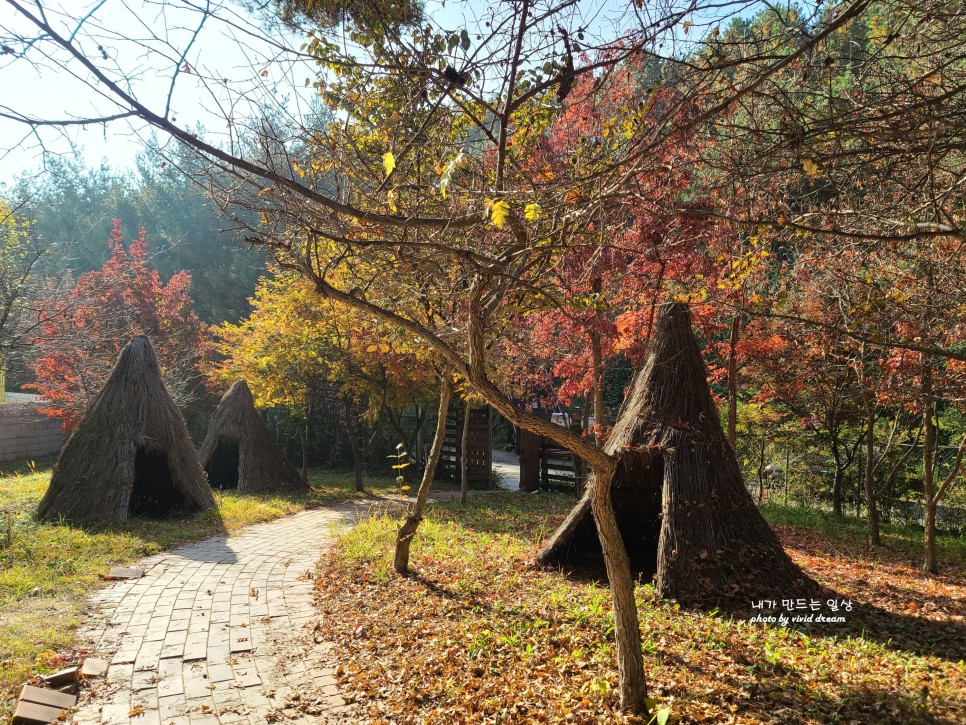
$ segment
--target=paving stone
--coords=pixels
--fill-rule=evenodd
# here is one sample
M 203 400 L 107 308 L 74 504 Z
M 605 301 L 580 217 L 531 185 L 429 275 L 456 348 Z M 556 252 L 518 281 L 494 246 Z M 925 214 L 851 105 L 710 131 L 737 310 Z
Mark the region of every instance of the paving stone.
M 213 683 L 232 680 L 234 677 L 234 673 L 230 665 L 222 663 L 220 664 L 209 664 L 208 668 L 207 677 L 209 683 Z
M 133 663 L 129 664 L 111 664 L 108 669 L 107 678 L 108 682 L 122 683 L 130 681 L 133 675 L 134 669 Z
M 250 671 L 243 673 L 236 673 L 234 682 L 238 688 L 247 688 L 257 686 L 262 684 L 262 678 L 254 671 Z
M 131 719 L 129 714 L 131 709 L 129 704 L 118 704 L 113 703 L 104 705 L 101 711 L 101 722 L 105 725 L 127 725 Z
M 143 671 L 136 671 L 133 676 L 130 687 L 131 691 L 139 691 L 155 689 L 160 678 L 156 671 L 148 670 Z
M 110 570 L 108 578 L 115 579 L 141 579 L 144 575 L 144 569 L 125 567 L 115 567 Z
M 38 725 L 58 720 L 65 709 L 26 701 L 21 701 L 17 703 L 12 722 L 15 725 Z
M 111 664 L 114 665 L 133 664 L 137 658 L 138 652 L 135 650 L 122 650 L 115 653 L 111 660 Z
M 106 686 L 74 712 L 71 723 L 123 723 L 134 725 L 205 725 L 266 722 L 269 713 L 284 705 L 295 692 L 318 692 L 325 717 L 297 712 L 297 722 L 325 724 L 343 703 L 329 661 L 331 646 L 313 644 L 309 631 L 316 621 L 312 580 L 320 552 L 327 545 L 331 523 L 358 512 L 353 506 L 340 510 L 312 510 L 267 523 L 255 525 L 232 537 L 218 537 L 140 560 L 135 566 L 148 574 L 140 579 L 115 582 L 93 596 L 93 613 L 81 627 L 78 636 L 91 643 L 91 652 L 109 663 Z M 134 706 L 145 711 L 134 719 L 128 715 Z

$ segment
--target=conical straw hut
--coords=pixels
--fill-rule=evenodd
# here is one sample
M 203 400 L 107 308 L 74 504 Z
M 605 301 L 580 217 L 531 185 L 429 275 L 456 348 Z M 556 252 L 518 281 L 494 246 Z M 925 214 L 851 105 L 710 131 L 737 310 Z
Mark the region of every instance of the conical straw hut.
M 748 604 L 757 597 L 802 597 L 818 587 L 791 561 L 745 487 L 735 453 L 725 438 L 707 381 L 707 373 L 685 303 L 672 303 L 661 306 L 644 367 L 636 377 L 607 444 L 607 452 L 620 458 L 613 484 L 612 497 L 622 535 L 635 572 L 649 578 L 654 575 L 659 595 L 690 604 Z M 538 562 L 571 565 L 601 554 L 588 498 L 585 494 L 538 555 Z
M 242 493 L 298 491 L 307 491 L 307 483 L 288 461 L 258 416 L 250 390 L 245 380 L 238 380 L 224 395 L 212 417 L 207 435 L 199 454 L 211 487 L 223 489 L 235 489 Z
M 215 503 L 182 415 L 163 383 L 157 358 L 148 337 L 139 334 L 125 346 L 103 387 L 92 401 L 87 412 L 67 441 L 55 466 L 49 487 L 39 506 L 38 517 L 44 520 L 66 519 L 78 523 L 122 523 L 132 516 L 163 516 L 176 511 L 191 511 L 213 508 Z

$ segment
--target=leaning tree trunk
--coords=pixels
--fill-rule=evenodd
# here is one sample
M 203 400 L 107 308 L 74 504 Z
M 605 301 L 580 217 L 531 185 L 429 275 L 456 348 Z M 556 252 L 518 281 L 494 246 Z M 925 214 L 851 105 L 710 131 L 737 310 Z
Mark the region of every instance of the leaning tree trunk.
M 619 675 L 621 708 L 628 712 L 647 714 L 645 699 L 647 695 L 640 636 L 639 622 L 629 557 L 621 535 L 612 501 L 611 492 L 614 470 L 595 468 L 589 484 L 591 509 L 597 530 L 612 596 Z
M 691 605 L 733 605 L 746 608 L 753 598 L 773 598 L 780 594 L 804 596 L 817 591 L 817 586 L 790 560 L 745 487 L 733 449 L 728 442 L 710 395 L 703 359 L 691 329 L 688 306 L 676 303 L 663 306 L 649 346 L 647 362 L 633 383 L 605 451 L 619 460 L 610 487 L 584 496 L 537 557 L 539 562 L 560 564 L 590 549 L 593 543 L 584 534 L 591 509 L 596 514 L 608 492 L 612 498 L 619 529 L 634 569 L 648 577 L 656 571 L 658 594 Z
M 446 420 L 453 386 L 451 373 L 448 369 L 443 375 L 439 404 L 437 425 L 431 450 L 417 494 L 416 501 L 397 533 L 394 561 L 394 568 L 397 573 L 404 575 L 409 574 L 409 553 L 412 540 L 415 535 L 422 517 L 441 454 L 446 432 Z

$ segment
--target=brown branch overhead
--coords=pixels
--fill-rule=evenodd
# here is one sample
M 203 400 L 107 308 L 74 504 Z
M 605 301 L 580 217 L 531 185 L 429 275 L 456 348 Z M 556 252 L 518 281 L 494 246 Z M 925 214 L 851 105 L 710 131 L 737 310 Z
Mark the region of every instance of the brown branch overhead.
M 106 116 L 78 119 L 46 120 L 33 118 L 13 112 L 0 111 L 0 117 L 27 125 L 33 128 L 48 126 L 83 126 L 110 122 L 127 118 L 138 117 L 139 114 L 135 111 L 124 112 Z
M 690 208 L 681 208 L 678 212 L 685 216 L 717 219 L 741 227 L 750 228 L 765 227 L 798 231 L 818 235 L 826 235 L 862 241 L 900 242 L 941 237 L 950 237 L 966 240 L 966 229 L 953 225 L 927 221 L 911 222 L 900 222 L 896 220 L 876 220 L 882 223 L 913 228 L 913 231 L 902 233 L 883 233 L 852 231 L 809 226 L 786 218 L 764 219 L 753 220 L 721 213 L 710 209 Z M 860 216 L 859 212 L 846 211 L 823 212 L 832 216 Z
M 228 153 L 199 139 L 196 135 L 177 127 L 166 118 L 153 112 L 108 77 L 69 41 L 56 32 L 47 22 L 31 13 L 14 0 L 5 0 L 9 5 L 35 25 L 79 62 L 114 94 L 133 109 L 126 115 L 138 117 L 155 127 L 166 132 L 189 146 L 230 166 L 289 189 L 329 210 L 365 222 L 417 228 L 452 229 L 466 228 L 484 222 L 486 218 L 483 212 L 450 218 L 408 217 L 401 215 L 368 212 L 338 201 L 305 186 L 286 176 Z
M 468 381 L 491 406 L 514 424 L 547 438 L 572 451 L 592 465 L 608 471 L 615 465 L 614 459 L 593 443 L 567 429 L 518 408 L 485 374 L 473 375 L 471 368 L 455 349 L 425 326 L 419 323 L 335 287 L 306 265 L 299 268 L 301 272 L 308 274 L 320 295 L 347 305 L 406 331 L 425 342 L 451 366 L 455 372 Z
M 679 133 L 699 127 L 711 121 L 744 97 L 752 93 L 770 78 L 797 60 L 803 55 L 812 50 L 819 42 L 859 16 L 872 4 L 871 0 L 857 0 L 851 4 L 831 22 L 793 52 L 761 71 L 758 76 L 743 87 L 734 91 L 726 98 L 704 110 L 675 131 Z M 622 162 L 632 168 L 634 162 L 654 150 L 660 143 L 652 141 L 626 157 Z M 627 172 L 617 183 L 625 183 L 630 176 L 631 171 L 629 167 Z

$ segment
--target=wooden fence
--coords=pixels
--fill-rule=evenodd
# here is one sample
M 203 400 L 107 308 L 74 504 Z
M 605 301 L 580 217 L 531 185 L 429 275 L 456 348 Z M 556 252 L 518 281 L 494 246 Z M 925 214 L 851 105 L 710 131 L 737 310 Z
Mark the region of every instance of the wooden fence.
M 467 472 L 468 484 L 485 487 L 489 485 L 492 477 L 492 409 L 487 406 L 472 408 L 471 413 L 467 441 Z M 439 465 L 442 479 L 455 481 L 461 481 L 461 442 L 465 407 L 457 409 L 453 407 L 447 418 L 446 433 Z
M 589 470 L 585 462 L 573 453 L 551 441 L 535 434 L 521 429 L 518 433 L 518 443 L 520 458 L 520 488 L 525 491 L 535 491 L 540 489 L 566 491 L 581 495 Z M 570 426 L 575 432 L 580 433 L 580 423 Z M 550 419 L 549 412 L 545 416 Z

